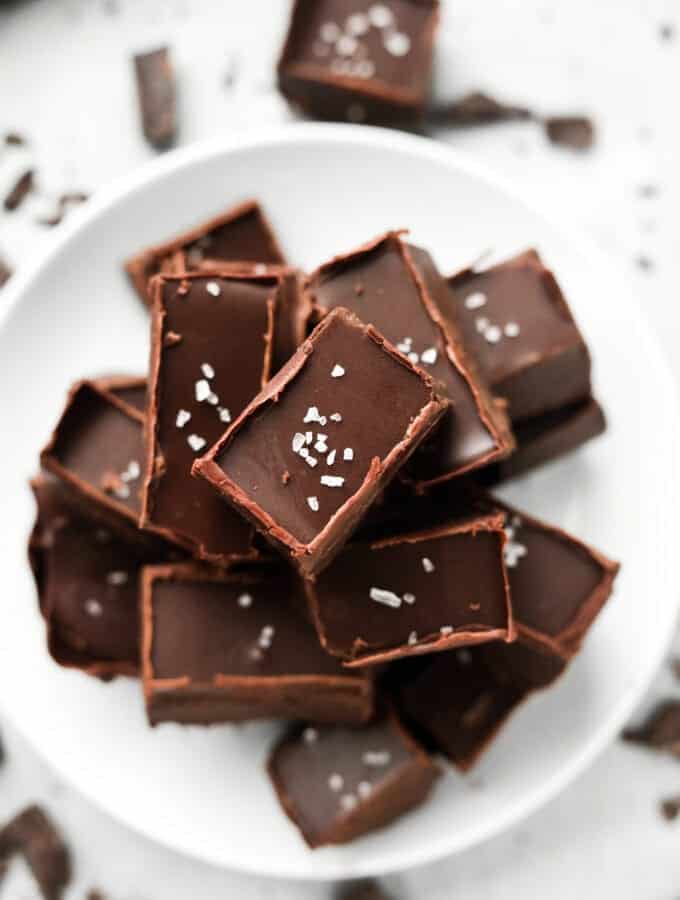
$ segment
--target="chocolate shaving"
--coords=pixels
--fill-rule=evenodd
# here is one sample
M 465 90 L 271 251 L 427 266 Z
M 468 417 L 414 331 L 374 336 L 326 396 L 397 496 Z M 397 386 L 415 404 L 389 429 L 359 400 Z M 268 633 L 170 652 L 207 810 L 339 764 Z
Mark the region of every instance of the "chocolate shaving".
M 84 203 L 89 199 L 89 195 L 83 192 L 65 192 L 57 198 L 57 206 L 56 211 L 53 215 L 37 220 L 39 224 L 52 227 L 61 223 L 65 214 L 70 206 Z
M 21 854 L 25 860 L 39 886 L 45 900 L 61 900 L 64 891 L 71 879 L 71 864 L 69 851 L 60 834 L 48 816 L 40 807 L 34 805 L 28 807 L 14 817 L 0 832 L 0 860 L 5 863 L 16 854 Z
M 17 132 L 7 132 L 4 137 L 4 141 L 5 145 L 10 146 L 25 146 L 28 142 L 24 136 Z
M 0 288 L 8 281 L 12 274 L 12 269 L 0 258 Z
M 152 52 L 136 55 L 134 59 L 143 133 L 150 144 L 158 149 L 165 149 L 173 143 L 176 135 L 176 93 L 174 72 L 170 59 L 169 47 L 162 47 Z
M 595 135 L 594 123 L 590 118 L 583 116 L 552 116 L 544 119 L 544 126 L 547 137 L 554 144 L 577 150 L 583 150 L 590 149 L 594 143 Z
M 479 92 L 472 92 L 455 101 L 437 106 L 432 107 L 428 112 L 428 117 L 435 123 L 442 123 L 459 126 L 468 126 L 515 120 L 527 120 L 532 118 L 532 112 L 526 107 L 505 104 L 486 94 Z
M 673 797 L 663 800 L 660 804 L 660 812 L 667 821 L 674 821 L 680 814 L 680 796 Z
M 385 894 L 378 883 L 374 881 L 367 881 L 356 883 L 345 890 L 339 895 L 339 900 L 390 900 L 387 894 Z
M 22 174 L 15 183 L 5 198 L 4 203 L 4 209 L 7 211 L 14 211 L 19 207 L 26 197 L 34 189 L 34 170 L 29 169 Z
M 680 700 L 669 700 L 661 703 L 653 710 L 646 722 L 640 727 L 625 730 L 622 736 L 624 740 L 642 745 L 680 758 Z

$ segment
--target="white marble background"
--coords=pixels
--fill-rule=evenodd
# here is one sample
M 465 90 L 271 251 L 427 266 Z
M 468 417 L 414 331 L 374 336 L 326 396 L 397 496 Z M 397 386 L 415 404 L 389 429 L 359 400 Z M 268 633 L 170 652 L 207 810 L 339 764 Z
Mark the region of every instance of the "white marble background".
M 607 251 L 635 287 L 680 380 L 679 242 L 676 210 L 680 209 L 680 112 L 680 3 L 666 0 L 443 0 L 445 15 L 438 48 L 437 89 L 443 96 L 475 87 L 553 112 L 587 111 L 596 117 L 599 134 L 596 150 L 582 156 L 550 147 L 538 129 L 522 124 L 438 135 L 500 172 L 545 209 Z M 0 132 L 15 128 L 31 137 L 30 149 L 6 149 L 0 157 L 0 195 L 27 162 L 36 164 L 44 192 L 12 215 L 0 213 L 0 253 L 17 267 L 31 265 L 54 235 L 34 222 L 49 209 L 48 195 L 77 188 L 92 191 L 153 156 L 137 127 L 130 53 L 166 41 L 172 43 L 180 85 L 181 144 L 220 134 L 237 134 L 254 124 L 285 121 L 291 116 L 273 88 L 273 64 L 286 20 L 288 0 L 37 0 L 15 4 L 0 1 Z M 396 900 L 459 898 L 478 900 L 613 898 L 620 900 L 677 900 L 680 896 L 680 823 L 664 823 L 657 811 L 659 798 L 680 793 L 679 763 L 618 744 L 611 747 L 583 777 L 550 805 L 503 836 L 446 861 L 386 881 Z M 117 825 L 52 776 L 48 765 L 3 723 L 9 761 L 0 772 L 0 821 L 31 800 L 43 802 L 61 823 L 74 849 L 77 876 L 67 898 L 83 898 L 88 888 L 100 886 L 112 900 L 215 900 L 219 899 L 318 900 L 331 896 L 330 887 L 258 880 L 212 869 L 167 851 Z M 37 895 L 21 865 L 15 865 L 0 892 L 1 900 L 29 900 Z M 664 670 L 650 697 L 680 693 L 680 685 Z M 239 71 L 235 88 L 226 89 L 223 82 L 234 60 Z M 663 25 L 676 26 L 677 39 L 662 39 Z

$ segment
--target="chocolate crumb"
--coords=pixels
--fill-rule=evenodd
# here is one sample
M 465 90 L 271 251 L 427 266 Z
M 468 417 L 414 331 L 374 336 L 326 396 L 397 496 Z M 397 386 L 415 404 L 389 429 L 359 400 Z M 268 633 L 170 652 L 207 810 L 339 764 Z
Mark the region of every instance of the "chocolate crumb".
M 12 269 L 0 258 L 0 288 L 8 281 L 12 274 Z
M 667 821 L 674 821 L 680 814 L 680 796 L 676 796 L 662 801 L 660 804 L 660 812 Z
M 637 266 L 644 272 L 651 272 L 654 268 L 654 264 L 650 257 L 643 254 L 641 254 L 636 257 L 635 261 Z
M 163 339 L 163 343 L 164 347 L 170 347 L 175 346 L 182 341 L 182 335 L 174 331 L 170 330 L 164 335 Z
M 377 881 L 364 881 L 351 885 L 340 894 L 338 900 L 390 900 L 389 896 L 384 893 Z
M 544 126 L 547 137 L 554 144 L 577 150 L 587 150 L 593 146 L 595 138 L 595 130 L 593 120 L 584 116 L 553 116 L 544 119 Z
M 63 220 L 65 214 L 69 206 L 80 204 L 85 202 L 89 199 L 89 195 L 83 192 L 68 192 L 61 195 L 57 198 L 57 206 L 54 214 L 37 220 L 39 224 L 51 227 L 59 225 Z
M 428 117 L 435 123 L 462 126 L 472 126 L 512 120 L 527 120 L 533 117 L 528 107 L 509 105 L 481 92 L 472 92 L 454 101 L 432 107 L 428 112 Z
M 23 856 L 37 883 L 45 900 L 61 900 L 64 891 L 71 879 L 71 864 L 69 851 L 62 837 L 49 817 L 40 807 L 34 805 L 28 807 L 18 814 L 0 830 L 0 860 L 6 862 L 17 853 Z
M 166 46 L 144 54 L 135 55 L 134 61 L 143 132 L 148 142 L 157 149 L 165 149 L 173 143 L 176 135 L 176 93 L 174 72 L 170 58 L 170 49 Z
M 669 700 L 660 703 L 652 712 L 643 725 L 637 728 L 626 729 L 622 735 L 624 740 L 642 745 L 663 752 L 680 757 L 680 700 Z
M 34 170 L 30 169 L 22 174 L 17 180 L 5 198 L 4 203 L 4 209 L 7 211 L 14 211 L 19 207 L 26 197 L 34 189 Z
M 674 40 L 676 35 L 676 29 L 674 23 L 666 22 L 659 25 L 658 34 L 661 41 L 666 42 L 670 42 Z
M 281 480 L 284 485 L 287 485 L 290 481 L 291 477 L 290 473 L 287 469 L 286 471 L 284 471 L 281 477 Z
M 17 132 L 7 132 L 4 137 L 4 143 L 8 146 L 23 146 L 28 143 L 25 137 Z

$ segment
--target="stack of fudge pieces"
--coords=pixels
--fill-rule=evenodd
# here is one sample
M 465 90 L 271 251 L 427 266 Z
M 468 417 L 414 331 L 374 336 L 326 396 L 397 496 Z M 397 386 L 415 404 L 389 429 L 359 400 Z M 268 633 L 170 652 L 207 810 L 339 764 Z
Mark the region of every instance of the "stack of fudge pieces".
M 125 268 L 152 316 L 149 376 L 99 376 L 77 383 L 41 456 L 41 473 L 31 482 L 39 512 L 28 545 L 50 652 L 56 663 L 105 679 L 124 674 L 141 679 L 149 721 L 204 725 L 274 717 L 288 723 L 267 764 L 281 804 L 311 847 L 346 842 L 394 820 L 426 799 L 441 769 L 437 756 L 469 770 L 513 711 L 532 693 L 553 683 L 569 665 L 611 591 L 618 565 L 565 532 L 502 504 L 486 487 L 570 450 L 604 429 L 602 413 L 590 390 L 590 356 L 556 281 L 533 250 L 481 272 L 471 268 L 444 279 L 429 254 L 395 230 L 333 259 L 307 276 L 288 264 L 259 205 L 250 201 L 180 237 L 137 254 Z

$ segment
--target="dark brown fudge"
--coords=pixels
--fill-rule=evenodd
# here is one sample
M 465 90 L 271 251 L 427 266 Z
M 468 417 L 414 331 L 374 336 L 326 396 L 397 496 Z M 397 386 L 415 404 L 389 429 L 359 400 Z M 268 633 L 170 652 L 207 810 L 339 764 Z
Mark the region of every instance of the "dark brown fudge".
M 503 557 L 504 516 L 479 516 L 423 531 L 406 533 L 377 541 L 356 542 L 347 545 L 330 566 L 306 586 L 311 610 L 323 647 L 354 666 L 496 640 L 513 640 L 514 630 Z
M 269 773 L 283 809 L 300 831 L 307 844 L 313 848 L 324 845 L 346 843 L 374 830 L 385 826 L 425 801 L 440 771 L 431 758 L 391 713 L 360 728 L 337 727 L 296 727 L 285 736 L 274 749 L 269 761 Z
M 506 399 L 513 424 L 588 399 L 591 392 L 590 376 L 591 364 L 588 350 L 563 294 L 553 274 L 544 264 L 535 250 L 530 250 L 483 271 L 467 269 L 449 278 L 449 299 L 442 304 L 443 311 L 457 323 L 467 348 L 476 360 L 483 376 L 494 393 Z
M 143 579 L 143 680 L 148 713 L 151 724 L 167 721 L 200 724 L 278 717 L 324 722 L 362 723 L 373 713 L 373 678 L 348 672 L 320 647 L 313 628 L 300 612 L 294 593 L 298 589 L 296 577 L 290 571 L 223 575 L 187 564 L 145 568 Z
M 306 114 L 317 118 L 366 122 L 388 122 L 407 123 L 421 118 L 429 96 L 434 40 L 439 15 L 438 0 L 387 0 L 378 4 L 367 0 L 358 4 L 352 0 L 298 0 L 294 5 L 289 30 L 278 66 L 278 81 L 281 92 Z
M 206 258 L 218 262 L 251 262 L 255 266 L 260 263 L 284 264 L 285 260 L 274 234 L 259 204 L 251 200 L 235 206 L 223 214 L 207 221 L 162 243 L 147 248 L 129 259 L 124 266 L 141 299 L 150 306 L 151 298 L 149 283 L 151 277 L 162 272 L 169 275 L 195 271 Z
M 175 76 L 168 47 L 162 47 L 149 52 L 135 55 L 134 62 L 143 133 L 149 143 L 157 149 L 166 149 L 174 142 L 176 134 L 176 89 Z
M 312 577 L 332 560 L 380 492 L 441 418 L 448 403 L 437 395 L 431 378 L 404 358 L 370 326 L 366 326 L 341 307 L 325 318 L 278 374 L 267 385 L 208 454 L 195 463 L 194 472 L 204 478 L 257 526 L 272 544 L 291 559 L 305 576 Z
M 445 320 L 438 308 L 450 292 L 426 251 L 406 244 L 397 232 L 390 232 L 350 253 L 336 257 L 316 270 L 308 279 L 306 285 L 317 319 L 338 306 L 348 307 L 363 320 L 372 324 L 416 365 L 420 365 L 440 383 L 451 402 L 450 410 L 435 436 L 416 455 L 409 467 L 410 475 L 419 483 L 426 484 L 449 478 L 488 464 L 506 456 L 514 445 L 503 408 L 490 395 L 466 356 L 454 324 Z
M 269 378 L 273 322 L 280 283 L 279 279 L 250 275 L 226 275 L 202 273 L 182 277 L 160 276 L 156 279 L 152 326 L 152 351 L 149 391 L 148 433 L 141 526 L 157 530 L 198 557 L 224 565 L 253 555 L 251 527 L 205 483 L 191 477 L 191 464 L 200 452 L 214 443 Z
M 30 539 L 29 551 L 38 590 L 41 611 L 46 621 L 48 650 L 58 664 L 104 678 L 120 675 L 136 675 L 139 668 L 139 574 L 143 565 L 161 561 L 161 557 L 82 516 L 70 500 L 61 482 L 41 475 L 31 483 L 38 506 L 37 522 Z

